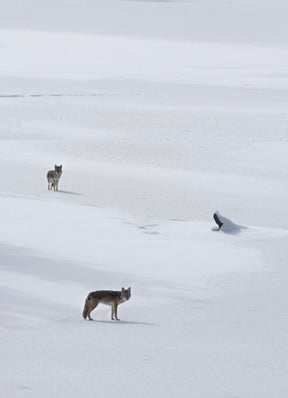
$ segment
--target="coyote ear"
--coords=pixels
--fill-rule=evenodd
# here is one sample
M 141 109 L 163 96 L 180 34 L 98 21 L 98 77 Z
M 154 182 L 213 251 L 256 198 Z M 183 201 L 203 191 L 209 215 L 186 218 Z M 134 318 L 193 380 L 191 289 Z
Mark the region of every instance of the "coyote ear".
M 123 286 L 121 290 L 123 291 L 121 292 L 125 292 L 125 288 Z

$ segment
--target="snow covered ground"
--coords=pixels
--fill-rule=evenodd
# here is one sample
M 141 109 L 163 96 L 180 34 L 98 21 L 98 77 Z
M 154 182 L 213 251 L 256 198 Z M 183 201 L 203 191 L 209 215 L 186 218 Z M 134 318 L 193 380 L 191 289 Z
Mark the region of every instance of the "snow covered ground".
M 288 253 L 288 159 L 288 51 L 287 4 L 279 0 L 182 1 L 62 0 L 11 0 L 1 5 L 0 22 L 0 309 L 1 318 L 0 397 L 109 397 L 114 396 L 204 398 L 287 398 L 286 379 L 288 367 L 287 267 Z M 119 307 L 120 322 L 110 321 L 110 308 L 99 306 L 93 313 L 94 323 L 82 320 L 83 301 L 91 290 L 119 288 L 132 286 L 132 299 Z M 60 163 L 63 169 L 58 192 L 47 191 L 46 172 Z M 223 229 L 216 233 L 212 215 L 217 209 L 225 219 Z

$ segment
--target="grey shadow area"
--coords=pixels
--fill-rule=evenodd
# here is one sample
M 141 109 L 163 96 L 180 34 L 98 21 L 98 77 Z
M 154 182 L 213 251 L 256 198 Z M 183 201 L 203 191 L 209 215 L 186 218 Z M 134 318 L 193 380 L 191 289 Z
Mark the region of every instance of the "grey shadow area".
M 12 94 L 10 95 L 0 95 L 0 98 L 24 98 L 28 96 L 25 95 Z
M 5 99 L 14 98 L 32 98 L 51 97 L 100 97 L 104 95 L 103 93 L 96 93 L 76 94 L 78 93 L 70 94 L 62 94 L 58 93 L 52 94 L 38 94 L 34 93 L 36 94 L 14 94 L 0 95 L 0 98 L 7 98 Z M 114 95 L 119 95 L 116 93 L 114 93 Z
M 189 220 L 178 218 L 172 218 L 170 219 L 169 220 L 169 221 L 178 222 L 186 222 Z
M 84 286 L 91 286 L 91 270 L 95 273 L 95 278 L 98 282 L 99 286 L 111 286 L 111 272 L 102 269 L 100 263 L 98 268 L 97 265 L 86 263 L 73 262 L 73 261 L 62 259 L 48 255 L 38 253 L 26 248 L 0 243 L 0 270 L 5 271 L 13 272 L 16 279 L 18 274 L 29 275 L 47 281 L 60 283 L 63 282 L 76 282 Z M 118 272 L 120 273 L 113 273 L 113 278 L 122 282 L 125 281 L 131 280 L 131 276 Z M 89 292 L 83 289 L 84 295 Z

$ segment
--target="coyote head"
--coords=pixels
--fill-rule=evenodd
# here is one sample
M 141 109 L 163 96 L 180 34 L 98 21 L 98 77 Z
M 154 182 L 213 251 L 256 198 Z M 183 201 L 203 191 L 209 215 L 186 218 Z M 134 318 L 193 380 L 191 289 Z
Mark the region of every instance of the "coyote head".
M 130 299 L 131 295 L 131 288 L 130 286 L 127 290 L 123 287 L 122 286 L 121 293 L 121 300 L 126 301 L 128 301 Z
M 62 173 L 62 165 L 59 166 L 55 165 L 54 168 L 54 169 L 60 176 Z

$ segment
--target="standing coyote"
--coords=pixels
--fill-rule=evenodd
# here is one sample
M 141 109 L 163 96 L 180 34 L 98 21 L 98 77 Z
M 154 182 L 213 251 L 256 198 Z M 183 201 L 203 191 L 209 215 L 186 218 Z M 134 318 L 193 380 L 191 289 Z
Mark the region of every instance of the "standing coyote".
M 114 320 L 114 314 L 117 321 L 118 320 L 117 313 L 118 305 L 123 303 L 129 300 L 131 296 L 131 286 L 126 290 L 123 286 L 121 291 L 101 290 L 89 293 L 85 301 L 83 313 L 84 320 L 88 315 L 89 320 L 93 320 L 90 316 L 91 313 L 98 305 L 100 303 L 111 306 L 111 320 Z
M 48 190 L 52 190 L 53 187 L 53 189 L 58 191 L 58 183 L 62 173 L 62 165 L 58 166 L 56 164 L 54 170 L 52 170 L 48 171 L 47 175 L 48 185 Z

